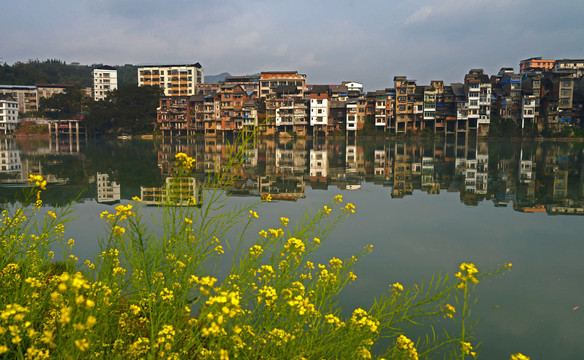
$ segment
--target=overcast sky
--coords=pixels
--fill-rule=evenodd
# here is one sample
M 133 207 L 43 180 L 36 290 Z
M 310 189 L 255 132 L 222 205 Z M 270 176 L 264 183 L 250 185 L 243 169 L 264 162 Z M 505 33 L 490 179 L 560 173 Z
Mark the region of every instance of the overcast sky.
M 483 68 L 490 76 L 502 67 L 513 67 L 517 72 L 520 59 L 538 56 L 551 59 L 584 58 L 584 0 L 434 0 L 383 1 L 349 0 L 325 1 L 308 0 L 282 1 L 247 0 L 198 1 L 186 0 L 157 1 L 149 0 L 105 0 L 13 1 L 1 0 L 0 23 L 0 61 L 11 64 L 17 61 L 56 59 L 84 64 L 102 63 L 112 65 L 151 63 L 201 63 L 207 76 L 224 72 L 241 75 L 277 70 L 296 70 L 307 75 L 308 84 L 338 84 L 344 80 L 360 81 L 368 91 L 393 86 L 394 75 L 405 75 L 422 85 L 434 80 L 461 82 L 470 68 Z

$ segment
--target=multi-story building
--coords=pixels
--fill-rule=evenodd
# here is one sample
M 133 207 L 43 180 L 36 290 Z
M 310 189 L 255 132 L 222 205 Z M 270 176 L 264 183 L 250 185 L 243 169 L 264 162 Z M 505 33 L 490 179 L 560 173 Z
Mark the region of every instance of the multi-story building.
M 202 66 L 198 62 L 194 64 L 168 64 L 138 65 L 138 86 L 144 86 L 148 85 L 152 86 L 157 85 L 163 89 L 165 96 L 190 96 L 195 94 L 195 89 L 198 84 L 204 83 L 204 72 Z
M 389 101 L 390 105 L 389 106 L 391 109 L 391 99 L 388 99 L 385 90 L 377 90 L 375 93 L 375 124 L 376 128 L 384 130 L 388 127 L 387 105 L 388 100 Z
M 248 92 L 252 92 L 254 98 L 258 98 L 260 94 L 259 87 L 259 76 L 255 75 L 249 76 L 227 76 L 224 80 L 224 84 L 228 85 L 232 84 L 233 85 L 240 85 L 244 91 Z
M 536 125 L 535 119 L 536 113 L 535 109 L 536 107 L 536 98 L 533 94 L 525 93 L 522 95 L 521 110 L 521 129 L 524 129 L 526 126 L 530 128 Z
M 355 135 L 357 131 L 358 109 L 358 102 L 356 100 L 347 102 L 346 107 L 346 119 L 345 121 L 347 134 L 351 134 Z
M 308 116 L 308 104 L 306 100 L 298 98 L 286 98 L 278 102 L 278 107 L 276 108 L 275 119 L 275 123 L 277 128 L 280 133 L 293 132 L 300 136 L 304 136 L 307 134 Z
M 541 59 L 543 57 L 531 57 L 533 58 L 525 59 L 520 61 L 520 73 L 523 74 L 529 72 L 538 71 L 542 72 L 545 71 L 549 71 L 553 69 L 556 60 Z
M 306 74 L 300 74 L 296 71 L 269 71 L 267 72 L 261 72 L 259 82 L 260 94 L 260 98 L 266 98 L 270 95 L 274 94 L 277 87 L 283 85 L 291 85 L 296 86 L 298 97 L 303 97 L 306 90 Z
M 103 66 L 96 68 L 92 71 L 93 79 L 93 98 L 95 101 L 102 100 L 106 98 L 108 92 L 118 89 L 117 71 L 114 67 L 108 66 Z
M 394 107 L 395 111 L 395 128 L 394 126 L 395 133 L 406 133 L 408 129 L 414 129 L 414 106 L 415 98 L 416 80 L 409 80 L 404 76 L 394 76 L 395 97 L 394 101 L 395 105 Z
M 243 126 L 243 130 L 247 132 L 251 132 L 256 130 L 259 124 L 258 107 L 258 99 L 249 100 L 244 102 L 242 108 Z
M 242 108 L 244 102 L 252 99 L 254 93 L 252 91 L 248 92 L 244 90 L 243 86 L 231 83 L 225 83 L 221 88 L 220 96 L 221 100 L 220 107 L 221 105 L 221 122 L 217 129 L 222 131 L 223 133 L 237 131 L 243 129 L 244 119 L 242 113 Z
M 329 102 L 330 98 L 329 89 L 328 85 L 314 85 L 310 92 L 310 124 L 313 128 L 313 132 L 315 133 L 323 131 L 326 133 L 328 130 L 329 121 L 328 123 L 330 105 Z
M 36 86 L 32 85 L 0 85 L 0 94 L 7 94 L 12 96 L 18 103 L 18 108 L 21 113 L 26 113 L 38 111 L 38 95 Z
M 109 174 L 105 173 L 97 173 L 96 184 L 97 182 L 97 202 L 102 203 L 111 203 L 119 201 L 121 198 L 121 188 L 119 184 L 115 181 L 110 180 Z
M 489 79 L 482 69 L 471 69 L 465 77 L 464 89 L 465 91 L 467 102 L 460 110 L 460 120 L 464 120 L 464 112 L 466 109 L 467 130 L 476 130 L 478 134 L 485 135 L 487 134 L 490 122 L 491 96 L 491 84 Z
M 21 152 L 18 148 L 15 142 L 8 138 L 0 139 L 0 174 L 5 174 L 16 175 L 21 173 L 22 169 L 22 163 L 20 157 Z
M 18 112 L 19 108 L 18 103 L 11 95 L 0 94 L 0 133 L 8 134 L 13 132 L 17 125 L 19 121 L 19 116 Z
M 577 78 L 581 77 L 584 73 L 584 59 L 562 59 L 556 61 L 552 70 L 555 71 L 567 72 L 573 75 L 572 76 Z
M 566 123 L 572 123 L 572 114 L 574 83 L 575 80 L 570 72 L 548 72 L 544 74 L 541 87 L 542 105 L 540 111 L 542 113 L 546 126 L 552 128 L 559 124 Z
M 46 84 L 36 84 L 37 92 L 37 96 L 39 100 L 43 98 L 47 98 L 51 97 L 56 94 L 64 93 L 68 89 L 73 89 L 75 85 L 71 84 Z
M 161 97 L 159 101 L 160 105 L 157 111 L 157 125 L 163 136 L 181 136 L 188 135 L 190 114 L 191 113 L 191 109 L 189 105 L 189 97 L 185 96 L 181 97 Z

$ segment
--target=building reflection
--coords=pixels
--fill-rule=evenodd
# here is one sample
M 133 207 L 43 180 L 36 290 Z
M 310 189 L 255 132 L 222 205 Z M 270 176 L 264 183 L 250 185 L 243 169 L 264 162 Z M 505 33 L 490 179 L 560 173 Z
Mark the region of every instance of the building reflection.
M 437 195 L 446 192 L 458 192 L 461 202 L 468 206 L 475 206 L 487 200 L 497 207 L 512 206 L 514 210 L 528 213 L 543 212 L 550 214 L 581 214 L 584 204 L 584 156 L 578 144 L 523 143 L 515 142 L 489 142 L 464 134 L 454 135 L 428 141 L 408 139 L 380 140 L 301 138 L 259 139 L 243 147 L 218 138 L 164 139 L 159 142 L 147 142 L 147 146 L 155 152 L 153 168 L 161 180 L 150 177 L 128 187 L 125 196 L 141 195 L 153 204 L 160 204 L 169 196 L 165 189 L 174 175 L 173 168 L 176 153 L 184 153 L 196 159 L 191 188 L 185 184 L 184 199 L 196 199 L 200 204 L 199 195 L 205 184 L 227 177 L 227 190 L 230 195 L 263 198 L 269 195 L 275 200 L 299 200 L 309 196 L 310 192 L 335 188 L 341 191 L 358 190 L 366 183 L 387 188 L 389 197 L 397 200 L 419 193 Z M 123 200 L 124 173 L 129 173 L 135 164 L 116 164 L 112 173 L 111 159 L 101 153 L 94 155 L 89 151 L 72 152 L 57 151 L 60 147 L 41 142 L 36 147 L 7 138 L 0 140 L 0 182 L 5 186 L 26 185 L 29 174 L 43 174 L 50 185 L 65 184 L 81 186 L 90 182 L 96 182 L 97 193 L 95 197 L 98 202 L 115 202 Z M 241 162 L 230 164 L 230 156 L 235 153 L 241 154 Z M 124 152 L 132 149 L 132 144 L 125 143 L 118 149 Z M 155 185 L 162 180 L 163 186 Z M 141 176 L 132 176 L 139 181 Z

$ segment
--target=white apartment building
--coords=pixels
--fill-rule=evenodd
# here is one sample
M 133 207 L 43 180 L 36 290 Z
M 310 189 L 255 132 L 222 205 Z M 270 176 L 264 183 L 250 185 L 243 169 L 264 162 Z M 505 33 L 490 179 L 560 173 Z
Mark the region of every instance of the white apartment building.
M 0 133 L 8 134 L 13 132 L 17 125 L 19 121 L 18 112 L 19 110 L 18 101 L 9 95 L 0 94 Z
M 22 170 L 22 166 L 20 156 L 20 151 L 14 142 L 7 138 L 3 138 L 5 139 L 0 139 L 0 174 L 19 174 Z
M 110 180 L 109 174 L 105 173 L 97 173 L 97 201 L 100 203 L 106 203 L 120 201 L 121 199 L 121 189 L 120 184 L 114 181 Z
M 346 106 L 346 131 L 356 131 L 357 129 L 358 108 L 358 104 L 355 102 L 351 103 L 347 103 Z
M 329 164 L 328 163 L 328 152 L 325 150 L 314 150 L 310 149 L 310 169 L 309 173 L 311 177 L 328 177 Z
M 530 124 L 533 125 L 535 117 L 536 99 L 535 95 L 523 95 L 522 101 L 521 124 L 521 128 L 524 129 L 526 124 Z
M 95 101 L 102 100 L 106 98 L 108 92 L 118 89 L 117 70 L 110 66 L 104 66 L 97 68 L 92 71 L 93 79 L 93 98 Z
M 164 65 L 160 64 L 150 65 L 139 65 L 138 70 L 138 86 L 151 86 L 158 85 L 163 89 L 165 96 L 190 96 L 194 95 L 196 86 L 204 83 L 204 72 L 202 67 L 198 62 L 194 64 L 174 64 Z

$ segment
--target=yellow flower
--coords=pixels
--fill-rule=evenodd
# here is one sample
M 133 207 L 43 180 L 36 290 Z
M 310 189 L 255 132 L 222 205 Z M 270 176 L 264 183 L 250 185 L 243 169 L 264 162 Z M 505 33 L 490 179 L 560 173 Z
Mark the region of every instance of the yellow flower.
M 340 203 L 343 201 L 343 195 L 339 195 L 341 194 L 334 196 L 334 198 L 335 202 Z
M 221 245 L 217 245 L 219 246 L 215 247 L 214 251 L 218 253 L 216 254 L 223 254 L 224 252 L 223 247 Z
M 477 284 L 479 282 L 477 278 L 473 275 L 479 272 L 478 271 L 474 264 L 470 263 L 463 263 L 459 266 L 461 271 L 455 274 L 455 277 L 460 278 L 460 283 L 456 286 L 461 289 L 466 287 L 468 281 L 470 280 L 473 284 Z
M 255 245 L 250 248 L 250 254 L 253 256 L 261 255 L 263 253 L 263 249 L 262 246 L 258 245 Z
M 220 360 L 229 360 L 229 357 L 228 350 L 221 349 L 220 352 Z
M 258 216 L 257 212 L 253 211 L 254 210 L 249 210 L 249 216 L 247 217 L 252 218 L 258 218 Z
M 271 194 L 267 194 L 264 198 L 264 199 L 266 202 L 270 202 L 272 201 L 272 197 Z
M 175 155 L 175 158 L 177 166 L 183 168 L 188 171 L 189 170 L 191 170 L 194 165 L 195 161 L 196 160 L 191 157 L 187 156 L 186 154 L 181 152 Z
M 46 190 L 46 186 L 47 182 L 44 179 L 42 175 L 36 175 L 30 174 L 28 180 L 30 183 L 34 183 L 34 186 L 40 187 L 42 190 Z
M 132 197 L 132 200 L 137 202 L 141 202 L 142 201 L 140 197 L 136 196 Z
M 87 329 L 92 327 L 96 324 L 97 320 L 95 317 L 90 315 L 87 319 L 86 322 Z
M 56 214 L 52 211 L 48 211 L 47 213 L 51 218 L 56 219 Z
M 80 340 L 75 340 L 75 344 L 80 351 L 86 351 L 89 346 L 89 344 L 87 340 L 86 339 L 82 339 Z
M 511 355 L 510 360 L 530 360 L 530 357 L 524 355 L 520 353 L 516 353 Z
M 328 215 L 329 213 L 330 215 L 331 210 L 328 206 L 324 205 L 326 206 L 323 206 L 323 212 Z
M 285 217 L 281 217 L 280 219 L 283 227 L 287 227 L 289 220 L 289 219 Z
M 355 213 L 355 206 L 351 203 L 347 203 L 347 204 L 344 209 L 347 213 Z
M 399 291 L 403 291 L 404 289 L 402 285 L 398 282 L 397 282 L 393 284 L 392 287 L 396 292 Z
M 117 226 L 114 226 L 113 230 L 112 228 L 112 233 L 114 236 L 119 235 L 123 235 L 125 232 L 125 228 Z
M 320 242 L 320 239 L 315 237 L 313 240 L 315 243 L 320 244 L 321 240 Z
M 405 335 L 401 335 L 397 338 L 396 343 L 396 348 L 403 352 L 407 355 L 409 359 L 416 360 L 418 359 L 418 354 L 416 349 L 412 340 L 408 339 Z

